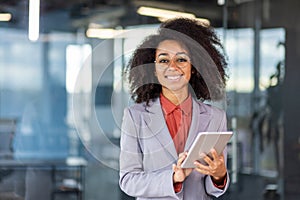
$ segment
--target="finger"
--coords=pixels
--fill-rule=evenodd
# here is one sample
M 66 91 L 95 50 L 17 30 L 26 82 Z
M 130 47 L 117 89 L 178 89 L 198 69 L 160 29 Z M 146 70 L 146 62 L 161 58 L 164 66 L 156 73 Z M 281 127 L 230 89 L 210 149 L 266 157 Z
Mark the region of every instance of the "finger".
M 181 157 L 188 154 L 186 153 L 188 152 L 183 152 L 179 154 L 179 157 Z
M 197 169 L 208 171 L 210 170 L 209 166 L 201 164 L 199 161 L 195 161 L 194 164 L 196 166 L 196 170 Z
M 214 163 L 212 159 L 208 156 L 206 156 L 202 159 L 209 165 L 214 165 Z M 215 159 L 214 158 L 214 160 L 215 160 Z
M 206 164 L 210 165 L 214 163 L 213 162 L 212 158 L 208 155 L 204 153 L 201 153 L 200 155 L 200 159 L 201 159 L 206 162 Z
M 176 164 L 173 164 L 172 167 L 172 168 L 175 173 L 178 169 Z
M 214 149 L 210 149 L 212 150 L 210 151 L 212 156 L 214 160 L 216 160 L 220 157 L 219 156 L 216 150 L 213 148 Z
M 224 160 L 224 156 L 223 152 L 220 156 L 219 154 L 219 159 Z
M 180 156 L 177 162 L 177 166 L 178 164 L 180 166 L 185 159 L 186 158 L 186 154 L 182 154 L 181 158 Z
M 195 168 L 196 171 L 203 174 L 207 175 L 211 175 L 211 172 L 210 174 L 209 170 L 204 169 L 200 168 Z
M 185 158 L 186 157 L 182 157 L 178 159 L 177 164 L 178 165 L 180 165 L 183 161 Z
M 180 153 L 179 153 L 178 157 L 181 158 L 184 154 L 184 152 Z

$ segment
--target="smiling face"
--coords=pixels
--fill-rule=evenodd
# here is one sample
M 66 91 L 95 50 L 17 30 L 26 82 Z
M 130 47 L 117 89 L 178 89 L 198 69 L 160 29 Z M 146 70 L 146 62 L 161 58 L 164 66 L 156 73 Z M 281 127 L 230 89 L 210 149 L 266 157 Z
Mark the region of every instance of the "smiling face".
M 158 46 L 156 51 L 155 60 L 155 65 L 156 75 L 160 84 L 162 85 L 162 92 L 164 96 L 170 99 L 174 97 L 174 94 L 179 99 L 179 104 L 181 99 L 185 99 L 188 95 L 188 86 L 191 75 L 191 65 L 189 56 L 189 52 L 181 44 L 174 40 L 163 40 Z

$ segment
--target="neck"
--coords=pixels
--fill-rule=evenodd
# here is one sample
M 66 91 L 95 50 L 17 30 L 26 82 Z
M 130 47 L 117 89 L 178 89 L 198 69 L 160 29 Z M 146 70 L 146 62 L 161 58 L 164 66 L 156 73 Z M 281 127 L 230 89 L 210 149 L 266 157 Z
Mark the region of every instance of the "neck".
M 189 95 L 188 90 L 178 92 L 174 91 L 171 91 L 163 88 L 162 90 L 162 94 L 175 105 L 178 105 L 182 103 L 183 101 L 187 99 Z

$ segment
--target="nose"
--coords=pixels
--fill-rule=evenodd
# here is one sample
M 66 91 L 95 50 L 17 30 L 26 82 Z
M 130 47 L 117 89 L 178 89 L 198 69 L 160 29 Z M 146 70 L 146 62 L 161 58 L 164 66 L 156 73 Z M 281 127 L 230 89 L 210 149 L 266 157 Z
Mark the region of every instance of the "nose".
M 171 60 L 168 67 L 169 70 L 179 70 L 181 69 L 177 66 L 176 61 L 176 59 L 171 59 Z

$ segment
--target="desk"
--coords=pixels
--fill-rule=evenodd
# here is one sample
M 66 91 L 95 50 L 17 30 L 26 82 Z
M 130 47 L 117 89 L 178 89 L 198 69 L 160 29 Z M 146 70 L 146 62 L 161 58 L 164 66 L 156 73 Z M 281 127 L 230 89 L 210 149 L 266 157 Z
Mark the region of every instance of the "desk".
M 23 170 L 28 168 L 33 169 L 37 169 L 48 170 L 51 172 L 51 176 L 53 188 L 51 194 L 51 199 L 54 200 L 56 195 L 63 194 L 68 194 L 72 193 L 77 195 L 77 199 L 83 200 L 84 183 L 85 175 L 85 168 L 88 162 L 84 159 L 79 157 L 69 157 L 69 158 L 57 160 L 28 160 L 30 159 L 22 160 L 13 160 L 15 159 L 0 160 L 0 169 L 6 169 Z M 72 177 L 62 177 L 68 174 L 66 172 L 74 172 L 67 175 L 72 175 Z M 60 171 L 61 173 L 61 178 L 58 177 Z

